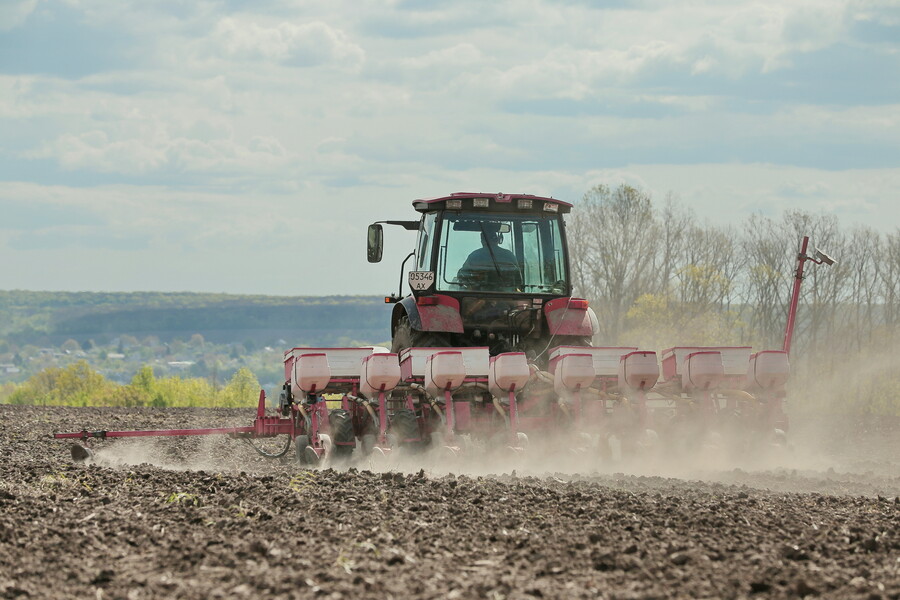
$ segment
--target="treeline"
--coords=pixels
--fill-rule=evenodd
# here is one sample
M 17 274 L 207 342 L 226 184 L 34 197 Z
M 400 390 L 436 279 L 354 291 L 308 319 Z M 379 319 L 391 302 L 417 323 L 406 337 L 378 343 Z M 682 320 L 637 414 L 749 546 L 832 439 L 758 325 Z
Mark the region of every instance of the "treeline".
M 867 226 L 842 223 L 836 216 L 789 209 L 776 218 L 756 214 L 735 225 L 714 225 L 699 219 L 691 210 L 670 197 L 659 205 L 646 193 L 629 185 L 615 188 L 601 185 L 588 191 L 567 222 L 576 292 L 590 299 L 601 323 L 597 343 L 638 345 L 659 350 L 676 345 L 750 345 L 757 349 L 781 349 L 799 246 L 803 235 L 811 236 L 809 255 L 818 247 L 838 261 L 832 266 L 807 263 L 791 354 L 795 380 L 792 392 L 811 404 L 838 405 L 842 402 L 868 410 L 900 413 L 900 364 L 897 353 L 900 343 L 900 228 L 886 234 Z
M 240 368 L 223 388 L 217 389 L 208 379 L 172 377 L 156 378 L 150 366 L 141 367 L 128 385 L 119 385 L 108 380 L 101 374 L 93 370 L 86 361 L 80 361 L 65 368 L 48 368 L 36 374 L 22 384 L 8 384 L 0 390 L 0 403 L 24 405 L 77 406 L 121 406 L 130 407 L 143 406 L 166 407 L 240 407 L 255 406 L 258 398 L 260 386 L 254 374 L 248 368 Z
M 164 331 L 175 333 L 233 330 L 321 329 L 328 328 L 331 323 L 339 323 L 345 326 L 349 322 L 363 329 L 375 329 L 383 325 L 384 301 L 378 303 L 366 302 L 335 304 L 302 304 L 295 306 L 267 306 L 253 305 L 194 308 L 140 308 L 91 313 L 62 320 L 54 324 L 53 333 L 57 335 L 77 336 L 107 333 Z
M 13 343 L 22 344 L 61 337 L 79 340 L 110 338 L 122 334 L 141 336 L 152 334 L 165 341 L 198 333 L 221 342 L 243 340 L 249 337 L 272 336 L 283 330 L 283 338 L 299 331 L 308 332 L 330 329 L 335 322 L 348 331 L 363 331 L 380 340 L 390 336 L 384 303 L 380 297 L 354 296 L 298 297 L 248 296 L 222 294 L 162 293 L 116 293 L 0 291 L 0 336 Z

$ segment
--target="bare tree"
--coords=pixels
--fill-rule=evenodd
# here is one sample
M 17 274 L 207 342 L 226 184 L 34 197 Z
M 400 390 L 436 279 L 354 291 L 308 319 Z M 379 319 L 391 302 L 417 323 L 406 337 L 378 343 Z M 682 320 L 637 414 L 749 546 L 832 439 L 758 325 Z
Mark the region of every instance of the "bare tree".
M 900 322 L 900 227 L 893 233 L 887 235 L 881 248 L 880 254 L 875 262 L 875 270 L 879 283 L 879 299 L 882 307 L 884 327 L 888 343 L 892 343 Z
M 702 313 L 714 309 L 723 309 L 729 304 L 734 280 L 738 273 L 742 262 L 739 258 L 734 243 L 735 234 L 728 228 L 694 225 L 687 231 L 683 262 L 676 275 L 678 282 L 678 298 L 683 304 L 692 306 L 697 311 Z
M 792 263 L 795 253 L 786 243 L 783 228 L 767 217 L 752 215 L 745 224 L 742 245 L 742 252 L 745 258 L 741 298 L 743 314 L 749 322 L 756 341 L 769 348 L 780 346 L 780 336 L 783 330 L 790 293 L 789 285 Z
M 880 287 L 877 272 L 878 257 L 881 253 L 882 241 L 877 232 L 867 227 L 855 227 L 851 232 L 842 262 L 847 262 L 848 276 L 844 283 L 847 289 L 848 302 L 846 309 L 841 310 L 842 316 L 841 323 L 843 332 L 838 336 L 854 346 L 853 350 L 858 353 L 870 344 L 881 319 L 877 308 Z
M 574 276 L 577 290 L 593 301 L 600 323 L 600 338 L 610 343 L 617 341 L 623 325 L 626 312 L 640 294 L 652 288 L 656 274 L 654 270 L 658 227 L 650 196 L 633 187 L 622 185 L 614 189 L 599 184 L 586 193 L 570 226 L 572 254 L 575 258 Z
M 699 223 L 691 212 L 669 195 L 661 208 L 654 207 L 648 195 L 627 185 L 613 189 L 602 185 L 589 190 L 570 222 L 574 281 L 578 292 L 591 299 L 600 320 L 600 342 L 654 345 L 664 342 L 707 344 L 743 342 L 762 350 L 781 347 L 802 236 L 811 237 L 810 255 L 819 246 L 838 261 L 829 267 L 807 263 L 792 347 L 795 377 L 814 376 L 806 384 L 822 380 L 823 373 L 872 373 L 863 377 L 846 377 L 842 400 L 852 399 L 854 385 L 857 407 L 895 406 L 896 373 L 900 370 L 900 358 L 894 350 L 900 330 L 900 229 L 885 236 L 869 227 L 846 227 L 834 216 L 790 209 L 777 218 L 753 214 L 739 230 Z M 851 358 L 855 366 L 849 370 L 844 367 Z
M 647 291 L 653 293 L 661 293 L 669 298 L 676 272 L 680 269 L 684 262 L 688 236 L 696 217 L 691 210 L 678 203 L 677 199 L 670 193 L 667 197 L 658 219 L 658 242 L 657 261 L 654 267 L 657 277 L 655 289 Z

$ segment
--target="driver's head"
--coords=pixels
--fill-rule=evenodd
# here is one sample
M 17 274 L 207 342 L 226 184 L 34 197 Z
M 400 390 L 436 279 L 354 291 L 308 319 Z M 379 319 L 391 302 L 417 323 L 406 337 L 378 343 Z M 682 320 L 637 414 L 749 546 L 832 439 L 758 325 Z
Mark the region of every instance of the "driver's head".
M 496 223 L 484 223 L 483 226 L 482 237 L 482 244 L 485 246 L 497 246 L 501 243 L 502 239 L 500 231 L 500 224 Z

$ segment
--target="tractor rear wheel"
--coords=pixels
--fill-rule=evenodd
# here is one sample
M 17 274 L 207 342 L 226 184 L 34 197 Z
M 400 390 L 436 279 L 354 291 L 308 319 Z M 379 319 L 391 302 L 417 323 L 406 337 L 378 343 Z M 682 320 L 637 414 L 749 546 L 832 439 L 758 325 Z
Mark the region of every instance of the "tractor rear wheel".
M 355 446 L 355 435 L 353 427 L 352 418 L 349 412 L 343 409 L 334 409 L 329 411 L 329 421 L 333 442 L 334 443 L 332 453 L 335 458 L 346 458 L 351 455 Z
M 407 315 L 400 316 L 400 318 L 393 332 L 391 352 L 398 353 L 403 349 L 413 347 L 449 347 L 451 344 L 447 333 L 437 332 L 427 332 L 413 329 Z

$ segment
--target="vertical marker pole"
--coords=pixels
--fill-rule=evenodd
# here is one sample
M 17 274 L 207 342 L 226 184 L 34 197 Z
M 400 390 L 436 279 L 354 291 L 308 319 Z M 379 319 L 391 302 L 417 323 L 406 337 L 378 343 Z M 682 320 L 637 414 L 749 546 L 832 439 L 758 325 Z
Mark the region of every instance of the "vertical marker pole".
M 783 347 L 783 351 L 789 354 L 790 350 L 799 298 L 800 288 L 803 278 L 804 263 L 809 258 L 806 254 L 809 240 L 809 236 L 804 236 L 802 240 L 800 251 L 797 258 L 798 264 L 795 274 L 792 296 L 789 307 L 789 312 L 786 327 Z

